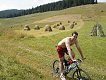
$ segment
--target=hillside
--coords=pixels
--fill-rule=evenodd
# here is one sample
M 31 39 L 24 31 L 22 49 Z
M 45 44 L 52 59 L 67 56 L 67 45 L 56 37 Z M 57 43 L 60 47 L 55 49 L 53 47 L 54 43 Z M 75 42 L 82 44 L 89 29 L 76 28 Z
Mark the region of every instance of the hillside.
M 62 10 L 67 8 L 72 7 L 83 5 L 90 4 L 97 4 L 97 0 L 61 0 L 59 1 L 50 3 L 38 6 L 34 8 L 33 6 L 31 9 L 21 10 L 12 10 L 0 11 L 0 18 L 9 18 L 21 16 L 32 14 L 36 13 L 40 13 L 50 11 Z
M 8 18 L 9 16 L 14 17 L 12 16 L 17 15 L 21 13 L 22 13 L 23 10 L 11 9 L 12 10 L 8 10 L 0 11 L 0 18 Z
M 100 23 L 102 25 L 105 35 L 106 33 L 106 3 L 101 3 L 97 4 L 91 5 L 86 5 L 74 7 L 58 11 L 51 11 L 42 13 L 38 13 L 19 17 L 13 18 L 0 19 L 0 56 L 0 80 L 50 80 L 59 80 L 59 78 L 53 77 L 52 74 L 52 64 L 55 59 L 58 59 L 56 51 L 55 46 L 58 42 L 60 40 L 65 37 L 70 35 L 73 31 L 77 31 L 79 34 L 78 40 L 79 40 L 83 52 L 87 59 L 80 65 L 86 72 L 88 72 L 92 79 L 93 80 L 106 80 L 106 37 L 96 37 L 90 36 L 90 31 L 91 33 L 92 28 L 96 22 Z M 57 28 L 53 28 L 53 26 L 60 23 L 60 22 L 65 26 L 66 30 L 58 30 Z M 44 30 L 44 26 L 48 24 L 52 26 L 53 31 L 51 32 L 45 32 Z M 69 28 L 68 20 L 71 24 L 74 20 L 78 24 L 72 29 Z M 28 26 L 32 29 L 29 31 L 24 31 L 23 29 L 25 25 L 30 25 Z M 74 46 L 72 48 L 76 54 L 76 58 L 80 58 L 78 52 Z M 39 30 L 35 30 L 33 29 L 35 25 L 39 25 L 41 29 Z

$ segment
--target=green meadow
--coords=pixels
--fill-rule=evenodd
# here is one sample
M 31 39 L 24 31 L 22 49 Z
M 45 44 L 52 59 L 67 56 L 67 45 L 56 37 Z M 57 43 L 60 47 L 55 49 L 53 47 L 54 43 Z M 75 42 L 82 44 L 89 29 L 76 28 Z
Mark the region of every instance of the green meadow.
M 56 51 L 56 47 L 55 47 L 59 41 L 65 37 L 70 36 L 73 31 L 77 31 L 79 33 L 78 40 L 81 47 L 84 55 L 86 59 L 81 65 L 80 63 L 81 68 L 85 70 L 91 76 L 92 80 L 106 80 L 106 37 L 102 37 L 96 36 L 97 37 L 91 36 L 90 37 L 90 33 L 93 27 L 97 22 L 102 25 L 103 30 L 106 36 L 106 3 L 98 3 L 100 4 L 88 5 L 84 5 L 70 8 L 58 11 L 51 11 L 42 13 L 38 13 L 19 17 L 14 18 L 10 18 L 0 19 L 0 80 L 59 80 L 59 78 L 55 77 L 52 76 L 52 64 L 54 60 L 58 59 L 57 53 Z M 66 28 L 66 30 L 59 30 L 55 28 L 53 28 L 53 26 L 61 22 Z M 52 26 L 53 31 L 51 32 L 46 32 L 44 31 L 45 27 L 44 26 L 48 24 Z M 68 20 L 71 24 L 74 20 L 78 24 L 72 29 L 69 28 Z M 79 54 L 74 45 L 72 48 L 76 54 L 76 58 L 80 58 Z M 30 31 L 24 31 L 24 26 L 28 24 L 31 29 Z M 39 25 L 40 26 L 40 30 L 35 30 L 33 29 L 35 25 Z

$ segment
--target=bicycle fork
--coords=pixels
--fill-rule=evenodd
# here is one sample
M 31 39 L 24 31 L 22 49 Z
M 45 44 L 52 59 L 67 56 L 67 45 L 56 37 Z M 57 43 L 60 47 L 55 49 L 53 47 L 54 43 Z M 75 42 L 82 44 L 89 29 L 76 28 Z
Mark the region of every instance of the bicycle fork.
M 82 79 L 81 71 L 80 73 L 81 69 L 77 68 L 79 69 L 76 69 L 77 74 L 77 78 L 78 80 L 82 80 L 81 77 Z

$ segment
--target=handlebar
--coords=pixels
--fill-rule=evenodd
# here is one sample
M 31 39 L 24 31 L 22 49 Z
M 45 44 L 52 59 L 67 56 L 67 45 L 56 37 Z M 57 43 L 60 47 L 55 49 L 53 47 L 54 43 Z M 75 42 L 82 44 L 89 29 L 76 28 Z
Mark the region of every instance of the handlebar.
M 82 59 L 79 59 L 73 60 L 73 63 L 78 62 L 79 63 L 83 62 L 83 60 L 87 59 L 85 57 L 82 61 Z
M 77 60 L 73 60 L 72 64 L 73 63 L 79 62 L 78 63 L 80 62 L 81 64 L 82 60 L 80 59 L 75 59 Z
M 80 59 L 76 59 L 71 62 L 74 63 L 78 63 L 76 64 L 83 62 L 83 60 L 84 60 L 87 58 L 85 58 L 82 60 Z M 71 64 L 70 63 L 70 61 L 69 63 L 70 58 L 69 58 L 65 60 L 64 61 L 66 66 Z

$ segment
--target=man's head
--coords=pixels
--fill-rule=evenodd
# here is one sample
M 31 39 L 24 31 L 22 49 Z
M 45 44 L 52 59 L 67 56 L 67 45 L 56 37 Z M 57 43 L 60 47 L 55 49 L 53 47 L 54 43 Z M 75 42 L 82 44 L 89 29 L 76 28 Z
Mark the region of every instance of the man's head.
M 73 37 L 77 38 L 78 36 L 78 34 L 75 30 L 72 34 Z

